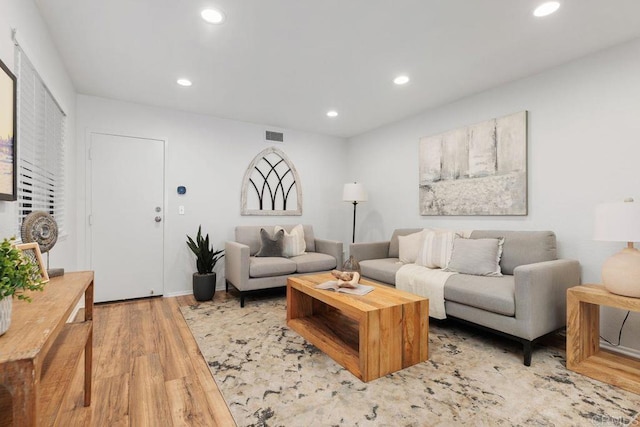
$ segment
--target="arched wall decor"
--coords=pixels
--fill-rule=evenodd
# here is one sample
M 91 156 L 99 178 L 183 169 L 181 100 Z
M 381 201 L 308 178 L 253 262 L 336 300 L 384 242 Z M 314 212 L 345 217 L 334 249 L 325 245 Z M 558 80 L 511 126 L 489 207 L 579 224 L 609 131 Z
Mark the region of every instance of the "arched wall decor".
M 242 186 L 241 203 L 241 215 L 282 216 L 289 216 L 302 215 L 302 195 L 300 178 L 293 164 L 288 158 L 285 153 L 274 147 L 270 147 L 259 153 L 253 160 L 245 172 Z

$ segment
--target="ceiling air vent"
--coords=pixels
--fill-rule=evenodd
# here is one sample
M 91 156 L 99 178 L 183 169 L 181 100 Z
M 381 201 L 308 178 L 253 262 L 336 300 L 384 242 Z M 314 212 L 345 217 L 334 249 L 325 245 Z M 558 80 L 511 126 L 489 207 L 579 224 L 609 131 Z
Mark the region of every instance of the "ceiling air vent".
M 267 141 L 283 143 L 284 139 L 284 134 L 281 132 L 270 131 L 266 131 L 266 135 L 265 137 Z

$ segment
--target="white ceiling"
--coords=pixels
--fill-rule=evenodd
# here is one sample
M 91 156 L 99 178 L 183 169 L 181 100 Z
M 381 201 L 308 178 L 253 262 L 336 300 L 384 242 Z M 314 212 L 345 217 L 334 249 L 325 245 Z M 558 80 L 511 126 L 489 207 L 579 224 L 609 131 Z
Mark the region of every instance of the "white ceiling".
M 530 75 L 606 47 L 640 36 L 640 0 L 561 0 L 560 11 L 546 18 L 533 18 L 532 11 L 543 0 L 82 0 L 36 0 L 70 75 L 79 93 L 207 114 L 226 118 L 345 137 L 356 135 L 474 93 Z M 206 7 L 216 7 L 226 14 L 226 23 L 216 26 L 203 22 L 199 12 Z M 412 82 L 402 87 L 394 85 L 391 80 L 401 72 L 409 75 Z M 181 76 L 193 80 L 193 87 L 181 88 L 174 82 Z M 334 108 L 340 116 L 330 119 L 324 114 Z

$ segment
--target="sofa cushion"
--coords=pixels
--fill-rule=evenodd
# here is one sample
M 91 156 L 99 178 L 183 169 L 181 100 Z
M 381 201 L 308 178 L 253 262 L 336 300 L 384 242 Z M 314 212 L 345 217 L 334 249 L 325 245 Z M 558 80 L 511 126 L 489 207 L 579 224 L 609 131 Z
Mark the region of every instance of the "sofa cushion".
M 296 271 L 299 273 L 307 273 L 331 270 L 337 267 L 337 260 L 332 256 L 321 253 L 307 253 L 302 255 L 296 256 L 288 259 L 296 263 Z
M 415 263 L 419 251 L 423 244 L 426 232 L 426 230 L 422 230 L 422 231 L 404 236 L 398 236 L 399 250 L 399 256 L 400 262 L 405 263 Z
M 260 229 L 264 228 L 271 233 L 273 232 L 275 226 L 237 226 L 235 229 L 235 241 L 242 244 L 249 246 L 251 256 L 255 255 L 259 250 L 261 246 L 260 233 Z M 315 252 L 315 238 L 312 225 L 303 225 L 304 235 L 306 246 L 306 251 Z M 284 225 L 282 226 L 287 232 L 291 232 L 295 225 Z
M 485 276 L 502 276 L 500 266 L 500 262 L 504 238 L 495 239 L 493 238 L 469 239 L 463 238 L 458 238 L 453 241 L 453 249 L 451 254 L 451 258 L 444 271 L 456 272 L 465 274 Z
M 431 269 L 436 268 L 445 268 L 450 260 L 454 239 L 458 235 L 455 231 L 441 230 L 429 230 L 425 232 L 423 243 L 418 252 L 415 263 Z
M 463 274 L 453 274 L 446 282 L 444 288 L 444 296 L 446 301 L 451 301 L 499 314 L 509 316 L 515 316 L 515 282 L 513 276 L 507 275 L 499 277 L 481 276 L 475 276 Z
M 275 226 L 273 231 L 277 232 L 283 229 L 284 235 L 284 243 L 283 256 L 287 257 L 291 257 L 300 255 L 304 254 L 306 249 L 306 245 L 304 237 L 304 230 L 302 225 L 297 225 L 292 228 L 291 232 L 288 232 L 280 226 Z
M 366 260 L 360 261 L 361 275 L 365 277 L 391 284 L 395 284 L 395 276 L 397 272 L 403 264 L 399 262 L 399 258 L 383 258 L 385 259 Z
M 389 258 L 399 258 L 399 245 L 398 236 L 404 236 L 422 231 L 422 228 L 411 228 L 407 229 L 396 229 L 393 233 L 389 243 Z
M 250 257 L 249 276 L 253 278 L 277 276 L 294 273 L 296 270 L 296 263 L 288 259 L 281 257 Z
M 495 238 L 504 237 L 503 253 L 500 264 L 502 273 L 506 275 L 512 275 L 517 266 L 553 260 L 557 259 L 556 240 L 555 234 L 551 231 L 507 231 L 485 230 L 474 230 L 470 237 L 475 238 Z
M 265 229 L 261 229 L 260 232 L 261 242 L 261 246 L 259 251 L 254 255 L 257 257 L 279 257 L 283 256 L 284 244 L 284 236 L 285 231 L 281 229 L 281 230 L 274 233 L 273 238 Z

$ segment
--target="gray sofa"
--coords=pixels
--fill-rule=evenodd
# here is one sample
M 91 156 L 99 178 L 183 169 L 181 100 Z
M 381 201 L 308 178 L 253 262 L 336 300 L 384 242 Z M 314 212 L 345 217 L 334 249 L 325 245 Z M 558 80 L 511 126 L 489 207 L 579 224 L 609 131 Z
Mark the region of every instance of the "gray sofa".
M 445 310 L 448 317 L 472 323 L 521 342 L 524 350 L 524 364 L 530 367 L 532 346 L 537 339 L 566 325 L 566 289 L 580 284 L 580 266 L 577 260 L 557 260 L 556 237 L 552 231 L 520 231 L 476 230 L 471 233 L 471 238 L 505 238 L 500 264 L 503 277 L 474 276 L 458 273 L 448 278 L 444 287 Z M 398 237 L 418 232 L 422 229 L 396 229 L 390 241 L 350 244 L 350 253 L 360 262 L 362 276 L 395 286 L 395 274 L 400 267 Z
M 289 258 L 279 257 L 255 257 L 261 246 L 260 230 L 263 228 L 273 236 L 274 226 L 239 226 L 235 228 L 235 241 L 229 241 L 225 243 L 225 269 L 226 291 L 231 285 L 240 291 L 241 307 L 244 307 L 245 297 L 247 293 L 270 288 L 284 287 L 289 276 L 312 274 L 329 271 L 343 264 L 343 242 L 315 238 L 312 225 L 303 225 L 306 248 L 305 254 Z M 281 225 L 289 233 L 295 225 Z

